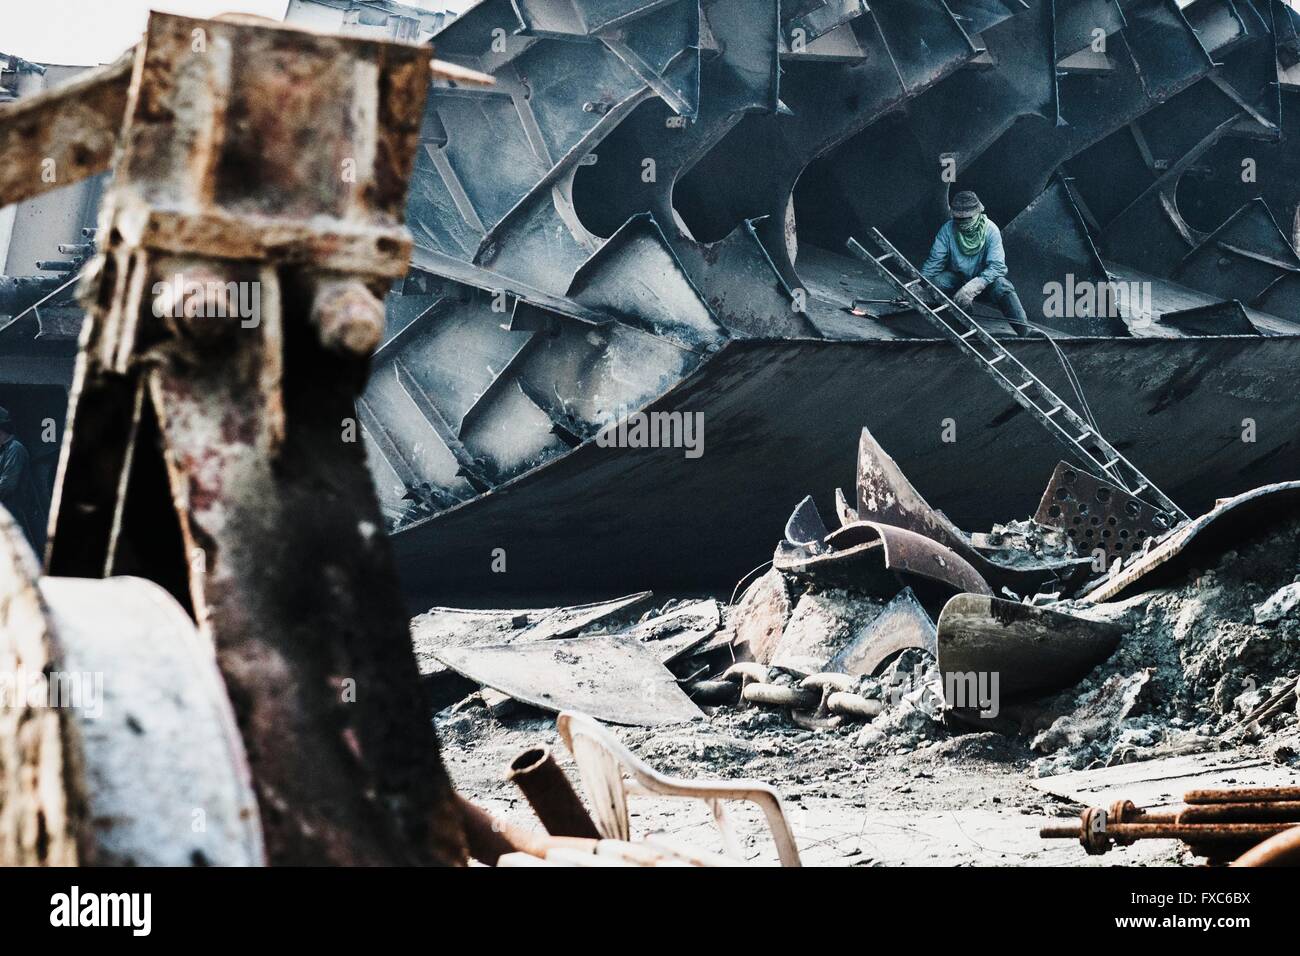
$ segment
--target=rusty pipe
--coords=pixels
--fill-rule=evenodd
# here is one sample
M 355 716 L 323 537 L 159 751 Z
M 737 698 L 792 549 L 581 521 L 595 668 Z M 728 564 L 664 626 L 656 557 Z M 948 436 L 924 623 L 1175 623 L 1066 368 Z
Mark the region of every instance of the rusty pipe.
M 1275 835 L 1245 852 L 1233 862 L 1231 866 L 1246 867 L 1300 866 L 1300 826 L 1294 826 L 1289 829 Z
M 1183 823 L 1229 822 L 1285 822 L 1300 823 L 1300 801 L 1261 801 L 1257 802 L 1192 804 L 1178 812 L 1176 822 Z
M 569 837 L 550 836 L 525 830 L 494 817 L 457 793 L 456 798 L 459 805 L 469 854 L 476 860 L 489 866 L 496 866 L 501 856 L 509 853 L 522 852 L 543 859 L 551 849 L 569 849 L 594 854 L 598 840 Z
M 1190 842 L 1203 842 L 1223 840 L 1235 840 L 1264 839 L 1295 827 L 1295 823 L 1201 823 L 1193 824 L 1161 823 L 1108 824 L 1103 832 L 1106 836 L 1128 840 L 1139 839 L 1175 839 Z M 1047 826 L 1040 829 L 1040 837 L 1047 839 L 1080 839 L 1084 829 L 1079 824 Z
M 549 747 L 539 746 L 524 751 L 511 762 L 506 778 L 520 789 L 547 831 L 554 836 L 596 839 L 600 837 L 599 831 L 564 773 L 555 760 Z
M 1300 787 L 1278 786 L 1280 787 L 1250 787 L 1219 789 L 1205 789 L 1189 791 L 1184 795 L 1184 802 L 1188 804 L 1290 802 L 1300 801 Z

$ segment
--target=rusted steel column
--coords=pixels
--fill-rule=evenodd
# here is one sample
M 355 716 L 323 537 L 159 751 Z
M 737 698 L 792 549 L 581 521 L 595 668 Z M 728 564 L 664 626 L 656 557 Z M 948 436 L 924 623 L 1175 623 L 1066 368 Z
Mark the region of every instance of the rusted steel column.
M 600 834 L 586 809 L 548 747 L 536 747 L 524 751 L 511 762 L 507 778 L 521 790 L 548 833 L 555 836 L 598 838 Z
M 153 579 L 186 603 L 213 642 L 245 744 L 271 864 L 461 863 L 466 858 L 461 818 L 423 702 L 393 560 L 365 464 L 353 405 L 382 329 L 382 295 L 406 269 L 411 240 L 401 224 L 429 73 L 429 48 L 309 33 L 242 18 L 205 21 L 154 13 L 135 60 L 120 157 L 100 221 L 101 255 L 83 293 L 92 320 L 79 363 L 52 524 L 49 573 L 67 575 L 137 574 Z

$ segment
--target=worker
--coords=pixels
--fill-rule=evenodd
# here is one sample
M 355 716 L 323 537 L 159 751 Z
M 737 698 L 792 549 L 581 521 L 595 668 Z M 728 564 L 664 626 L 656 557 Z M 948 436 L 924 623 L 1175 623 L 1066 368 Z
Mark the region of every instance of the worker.
M 959 191 L 952 199 L 950 209 L 952 218 L 940 228 L 921 271 L 923 275 L 951 297 L 961 309 L 967 310 L 976 299 L 987 299 L 1010 321 L 1015 332 L 1022 335 L 1028 333 L 1026 314 L 1013 285 L 1006 276 L 1008 272 L 1000 229 L 985 214 L 983 205 L 973 191 Z
M 33 547 L 39 552 L 43 547 L 45 530 L 43 521 L 45 510 L 33 473 L 29 454 L 24 445 L 15 436 L 11 417 L 7 410 L 0 408 L 0 504 L 10 513 Z

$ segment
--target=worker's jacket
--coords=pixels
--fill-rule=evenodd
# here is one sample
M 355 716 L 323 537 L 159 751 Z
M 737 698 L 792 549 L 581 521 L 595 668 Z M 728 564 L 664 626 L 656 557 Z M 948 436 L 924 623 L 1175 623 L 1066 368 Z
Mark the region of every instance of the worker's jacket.
M 38 552 L 43 548 L 45 531 L 44 522 L 46 513 L 42 496 L 35 481 L 28 452 L 21 442 L 12 437 L 0 447 L 0 504 L 9 511 L 32 545 Z
M 987 225 L 986 239 L 982 248 L 974 255 L 966 255 L 961 252 L 954 234 L 954 221 L 950 219 L 940 228 L 921 271 L 924 276 L 931 279 L 945 271 L 956 273 L 968 280 L 978 276 L 990 283 L 999 278 L 1005 277 L 1008 272 L 1000 229 L 990 220 Z

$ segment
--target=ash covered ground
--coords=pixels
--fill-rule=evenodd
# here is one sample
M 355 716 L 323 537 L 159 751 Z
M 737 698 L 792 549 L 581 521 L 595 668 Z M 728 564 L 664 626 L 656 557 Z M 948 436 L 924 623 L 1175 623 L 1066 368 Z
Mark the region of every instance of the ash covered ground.
M 1264 765 L 1300 783 L 1300 738 L 1295 691 L 1300 663 L 1300 522 L 1293 522 L 1188 574 L 1180 586 L 1147 591 L 1125 601 L 1101 605 L 1061 602 L 1072 614 L 1120 623 L 1125 631 L 1115 651 L 1073 687 L 1012 709 L 1019 729 L 979 733 L 945 718 L 933 657 L 914 648 L 891 660 L 875 677 L 857 678 L 856 692 L 885 706 L 880 717 L 817 730 L 796 726 L 787 710 L 740 704 L 705 707 L 704 719 L 674 726 L 614 728 L 634 754 L 665 774 L 724 780 L 747 778 L 771 783 L 780 793 L 806 865 L 1185 865 L 1197 862 L 1177 842 L 1145 841 L 1091 858 L 1074 842 L 1040 840 L 1038 826 L 1077 817 L 1081 803 L 1037 790 L 1032 782 L 1068 772 L 1121 766 L 1196 754 L 1215 754 Z M 548 743 L 575 780 L 575 769 L 556 733 L 552 714 L 477 691 L 437 713 L 436 725 L 456 788 L 508 821 L 536 827 L 531 810 L 504 775 L 511 760 L 526 748 Z M 717 838 L 703 805 L 643 797 L 632 802 L 633 833 L 668 832 L 717 850 Z M 748 852 L 759 862 L 776 859 L 756 813 L 736 813 Z M 743 599 L 723 610 L 721 634 L 734 633 Z M 817 584 L 786 581 L 794 609 Z M 852 592 L 827 588 L 821 595 L 851 602 Z M 775 685 L 794 685 L 798 675 L 774 673 Z M 641 615 L 641 624 L 664 616 L 661 608 Z

